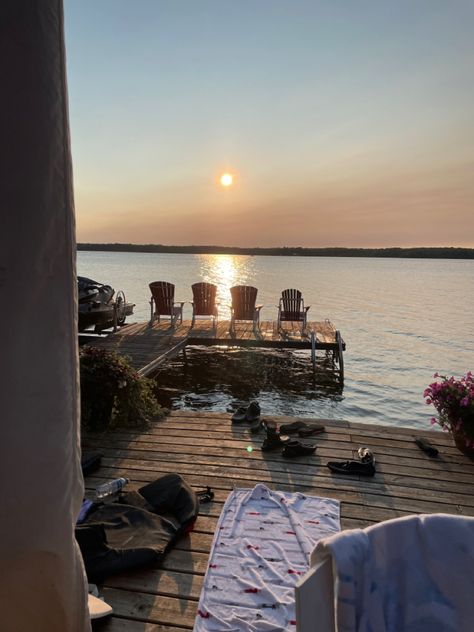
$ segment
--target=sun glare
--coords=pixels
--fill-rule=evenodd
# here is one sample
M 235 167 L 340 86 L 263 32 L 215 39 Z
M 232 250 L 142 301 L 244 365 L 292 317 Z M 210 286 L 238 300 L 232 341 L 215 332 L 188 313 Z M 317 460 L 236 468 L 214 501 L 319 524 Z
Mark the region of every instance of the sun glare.
M 220 182 L 223 187 L 228 187 L 232 185 L 233 183 L 234 177 L 232 174 L 228 173 L 223 173 L 220 178 Z

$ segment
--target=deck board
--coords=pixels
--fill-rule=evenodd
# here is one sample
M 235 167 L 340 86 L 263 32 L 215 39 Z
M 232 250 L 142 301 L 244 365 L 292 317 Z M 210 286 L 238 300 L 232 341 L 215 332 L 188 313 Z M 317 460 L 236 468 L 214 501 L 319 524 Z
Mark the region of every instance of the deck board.
M 247 427 L 232 425 L 228 413 L 173 411 L 167 418 L 153 423 L 145 432 L 115 432 L 97 436 L 83 436 L 83 445 L 100 449 L 104 455 L 100 469 L 85 480 L 88 491 L 106 480 L 122 475 L 130 478 L 130 488 L 135 489 L 165 473 L 178 472 L 197 490 L 209 485 L 215 490 L 215 501 L 203 506 L 194 532 L 179 541 L 158 569 L 146 569 L 113 577 L 105 583 L 104 595 L 114 608 L 114 616 L 100 628 L 107 632 L 177 632 L 192 629 L 200 590 L 217 521 L 226 498 L 234 485 L 250 487 L 259 482 L 283 491 L 300 491 L 341 500 L 341 521 L 343 529 L 362 527 L 384 520 L 413 513 L 443 512 L 458 515 L 474 515 L 472 488 L 474 481 L 474 464 L 455 448 L 450 437 L 443 433 L 339 421 L 317 420 L 325 424 L 327 432 L 313 439 L 318 448 L 315 456 L 287 461 L 278 452 L 262 453 L 260 448 L 264 435 L 251 435 Z M 332 475 L 325 465 L 327 461 L 351 459 L 360 445 L 370 446 L 376 454 L 377 474 L 373 479 Z M 439 459 L 431 459 L 418 449 L 412 438 L 421 435 L 428 437 L 440 451 Z M 293 418 L 279 417 L 278 423 L 288 422 Z M 254 447 L 251 453 L 245 449 L 250 445 Z
M 198 320 L 192 328 L 191 321 L 187 320 L 172 329 L 168 321 L 154 322 L 152 326 L 147 323 L 139 323 L 128 325 L 101 339 L 94 339 L 92 345 L 128 356 L 133 367 L 143 375 L 149 375 L 168 359 L 173 358 L 188 345 L 219 345 L 253 347 L 311 349 L 311 332 L 315 331 L 318 349 L 333 348 L 336 344 L 336 328 L 328 321 L 308 323 L 305 333 L 301 334 L 301 329 L 299 323 L 284 323 L 281 331 L 277 330 L 276 322 L 270 321 L 262 321 L 258 332 L 254 332 L 252 322 L 237 323 L 234 337 L 229 333 L 230 321 L 220 321 L 214 331 L 210 320 Z

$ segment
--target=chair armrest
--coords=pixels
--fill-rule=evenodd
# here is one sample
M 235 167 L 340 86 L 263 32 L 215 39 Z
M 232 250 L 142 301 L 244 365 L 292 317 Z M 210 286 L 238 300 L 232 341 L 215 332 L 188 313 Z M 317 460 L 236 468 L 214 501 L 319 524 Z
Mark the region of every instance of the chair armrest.
M 255 306 L 256 311 L 260 311 L 260 310 L 264 305 L 263 304 Z
M 306 313 L 310 308 L 311 306 L 306 306 L 305 309 Z
M 177 305 L 181 305 L 182 308 L 183 306 L 186 302 L 187 301 L 185 301 L 176 301 L 172 304 Z

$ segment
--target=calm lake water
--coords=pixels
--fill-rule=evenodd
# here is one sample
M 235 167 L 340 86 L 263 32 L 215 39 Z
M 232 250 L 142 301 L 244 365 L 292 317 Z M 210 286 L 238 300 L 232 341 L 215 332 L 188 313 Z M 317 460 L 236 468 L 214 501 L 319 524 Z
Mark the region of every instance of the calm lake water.
M 320 375 L 313 376 L 308 353 L 283 351 L 232 351 L 198 348 L 188 353 L 188 365 L 184 368 L 181 357 L 170 363 L 157 376 L 162 403 L 177 408 L 229 411 L 251 399 L 258 399 L 265 414 L 335 418 L 393 425 L 427 427 L 434 410 L 424 404 L 422 393 L 435 372 L 459 375 L 474 369 L 474 260 L 459 260 L 280 257 L 93 252 L 78 252 L 78 273 L 123 290 L 128 300 L 137 304 L 129 323 L 149 319 L 149 281 L 168 280 L 176 285 L 176 300 L 192 300 L 191 284 L 201 280 L 214 283 L 219 287 L 220 319 L 228 319 L 229 287 L 238 284 L 251 284 L 259 289 L 258 302 L 263 303 L 262 320 L 276 320 L 278 299 L 282 289 L 296 287 L 303 292 L 305 303 L 311 305 L 309 320 L 330 319 L 341 332 L 346 344 L 344 389 L 339 388 Z M 189 303 L 185 308 L 185 318 L 192 316 Z

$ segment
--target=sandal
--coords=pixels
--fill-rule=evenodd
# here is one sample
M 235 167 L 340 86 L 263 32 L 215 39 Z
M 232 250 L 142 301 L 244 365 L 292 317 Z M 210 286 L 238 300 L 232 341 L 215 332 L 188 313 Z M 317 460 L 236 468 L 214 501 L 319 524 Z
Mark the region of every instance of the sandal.
M 439 453 L 438 449 L 433 446 L 429 441 L 424 438 L 416 437 L 414 440 L 418 447 L 432 458 L 437 457 Z
M 300 430 L 308 427 L 306 423 L 301 421 L 294 421 L 294 422 L 286 424 L 281 425 L 280 427 L 280 431 L 286 434 L 296 433 Z
M 301 437 L 305 437 L 310 436 L 317 434 L 321 434 L 321 433 L 325 432 L 325 427 L 321 425 L 314 425 L 312 426 L 308 426 L 305 428 L 303 428 L 298 431 L 298 435 Z
M 208 486 L 207 485 L 206 490 L 202 490 L 196 491 L 196 495 L 201 503 L 206 503 L 211 502 L 214 498 L 214 493 L 212 489 Z

